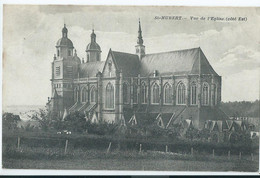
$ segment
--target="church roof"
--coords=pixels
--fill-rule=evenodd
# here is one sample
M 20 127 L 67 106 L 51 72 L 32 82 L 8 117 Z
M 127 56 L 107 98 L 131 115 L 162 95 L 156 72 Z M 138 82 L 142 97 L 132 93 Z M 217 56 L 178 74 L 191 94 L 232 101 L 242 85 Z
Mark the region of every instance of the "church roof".
M 102 71 L 103 67 L 104 67 L 105 61 L 97 61 L 95 62 L 90 62 L 81 64 L 79 68 L 80 72 L 80 76 L 81 78 L 92 77 L 96 77 L 96 75 L 98 71 Z
M 63 37 L 57 41 L 56 46 L 66 46 L 72 48 L 73 48 L 73 44 L 71 40 L 70 39 L 66 37 Z
M 99 43 L 93 42 L 92 42 L 88 44 L 86 48 L 86 51 L 96 50 L 101 51 L 101 49 L 99 45 L 97 44 Z
M 161 76 L 165 75 L 192 74 L 211 74 L 218 75 L 209 63 L 207 59 L 200 48 L 193 48 L 191 49 L 173 51 L 160 53 L 150 54 L 145 55 L 141 60 L 140 68 L 140 72 L 141 76 L 148 76 L 153 75 L 154 71 L 157 70 Z
M 138 55 L 126 53 L 114 51 L 111 50 L 111 52 L 112 54 L 117 67 L 118 67 L 118 70 L 122 71 L 123 75 L 127 77 L 133 77 L 138 75 L 139 71 L 139 64 L 140 64 Z

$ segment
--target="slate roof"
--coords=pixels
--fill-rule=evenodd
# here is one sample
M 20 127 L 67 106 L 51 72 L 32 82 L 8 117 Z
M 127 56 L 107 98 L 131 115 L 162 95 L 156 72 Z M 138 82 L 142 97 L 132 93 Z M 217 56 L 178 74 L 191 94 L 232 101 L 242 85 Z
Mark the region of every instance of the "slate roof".
M 98 71 L 102 71 L 103 67 L 104 67 L 105 61 L 99 61 L 95 62 L 90 62 L 81 64 L 79 68 L 80 72 L 80 78 L 92 77 L 96 77 L 96 75 Z
M 141 60 L 140 67 L 140 72 L 141 76 L 151 76 L 155 70 L 157 70 L 161 76 L 170 75 L 194 74 L 211 74 L 218 75 L 209 63 L 204 54 L 200 48 L 191 48 L 193 49 L 188 49 L 161 53 L 149 54 L 145 55 Z
M 123 75 L 129 77 L 133 77 L 138 76 L 139 72 L 139 67 L 140 63 L 138 55 L 126 53 L 114 51 L 111 50 L 111 52 L 113 56 L 114 62 L 115 60 L 116 65 L 121 72 L 122 70 Z
M 73 44 L 71 40 L 70 39 L 66 37 L 63 37 L 57 41 L 56 46 L 67 46 L 71 48 L 73 48 Z
M 110 50 L 116 65 L 117 69 L 122 72 L 125 77 L 137 77 L 139 73 L 143 77 L 152 76 L 155 70 L 157 70 L 160 76 L 173 75 L 203 74 L 209 74 L 218 75 L 214 70 L 210 64 L 206 57 L 200 48 L 194 48 L 190 49 L 151 54 L 146 54 L 140 61 L 138 55 Z M 99 61 L 95 62 L 84 63 L 80 65 L 80 78 L 89 77 L 94 77 L 98 71 L 102 71 L 105 63 L 104 61 Z
M 101 51 L 101 49 L 99 45 L 97 44 L 99 43 L 93 42 L 92 42 L 88 44 L 86 48 L 86 51 L 91 51 L 93 50 L 96 51 L 94 50 Z

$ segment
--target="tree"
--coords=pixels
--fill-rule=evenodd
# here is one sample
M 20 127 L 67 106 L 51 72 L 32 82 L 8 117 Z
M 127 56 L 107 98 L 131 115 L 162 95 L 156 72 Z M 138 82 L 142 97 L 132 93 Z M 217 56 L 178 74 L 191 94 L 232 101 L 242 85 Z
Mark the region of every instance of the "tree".
M 48 112 L 47 110 L 41 109 L 37 112 L 35 112 L 32 116 L 28 116 L 33 120 L 38 121 L 40 125 L 40 128 L 44 131 L 46 131 L 50 129 L 61 129 L 58 127 L 61 127 L 61 119 L 62 118 L 58 117 L 58 114 L 54 112 Z
M 86 124 L 87 124 L 84 114 L 83 114 L 79 112 L 74 112 L 70 114 L 64 119 L 63 128 L 64 129 L 65 129 L 76 132 L 84 132 L 86 129 Z
M 7 113 L 3 113 L 2 118 L 3 123 L 1 124 L 3 124 L 3 128 L 5 128 L 11 130 L 16 129 L 17 127 L 17 122 L 22 120 L 20 118 L 20 116 L 19 115 L 15 115 L 11 113 L 5 112 Z

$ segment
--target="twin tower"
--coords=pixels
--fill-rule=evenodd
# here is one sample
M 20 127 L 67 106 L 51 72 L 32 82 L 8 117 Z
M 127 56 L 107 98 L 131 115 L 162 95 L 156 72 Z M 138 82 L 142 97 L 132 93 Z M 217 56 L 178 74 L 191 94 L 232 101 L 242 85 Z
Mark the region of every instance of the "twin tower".
M 70 108 L 75 102 L 75 94 L 74 88 L 75 88 L 74 84 L 76 79 L 80 80 L 80 78 L 84 78 L 86 76 L 82 72 L 82 68 L 87 65 L 91 66 L 92 65 L 96 66 L 102 63 L 101 58 L 101 49 L 99 45 L 96 41 L 96 35 L 93 28 L 91 35 L 90 34 L 91 39 L 90 43 L 86 46 L 86 61 L 82 60 L 77 56 L 77 52 L 73 45 L 73 43 L 68 37 L 68 30 L 65 24 L 62 30 L 62 37 L 57 41 L 56 46 L 56 54 L 54 54 L 54 59 L 52 63 L 52 76 L 51 80 L 52 84 L 52 97 L 48 99 L 48 105 L 50 110 L 55 111 L 59 113 L 63 113 L 66 108 Z M 138 55 L 140 60 L 145 54 L 145 47 L 143 44 L 141 25 L 139 19 L 139 26 L 137 44 L 135 47 L 136 49 L 136 55 Z M 83 71 L 85 73 L 87 72 Z

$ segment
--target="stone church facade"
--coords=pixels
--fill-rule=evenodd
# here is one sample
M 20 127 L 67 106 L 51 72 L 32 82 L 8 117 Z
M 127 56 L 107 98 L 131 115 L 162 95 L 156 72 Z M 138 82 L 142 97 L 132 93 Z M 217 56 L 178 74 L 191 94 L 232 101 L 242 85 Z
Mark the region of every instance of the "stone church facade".
M 93 30 L 90 43 L 86 46 L 86 61 L 80 59 L 77 55 L 72 42 L 68 37 L 68 30 L 65 25 L 62 31 L 62 38 L 57 41 L 56 48 L 56 52 L 52 64 L 52 76 L 51 80 L 52 90 L 52 96 L 48 101 L 47 105 L 50 111 L 58 112 L 61 116 L 68 113 L 78 111 L 83 113 L 89 118 L 94 118 L 99 122 L 104 121 L 114 123 L 129 122 L 133 116 L 141 118 L 145 115 L 151 117 L 163 116 L 160 118 L 168 122 L 170 119 L 174 124 L 183 120 L 190 120 L 196 128 L 203 128 L 207 120 L 217 120 L 222 121 L 228 119 L 227 115 L 220 110 L 219 105 L 221 101 L 221 77 L 214 70 L 201 49 L 202 48 L 196 48 L 152 54 L 146 54 L 142 33 L 140 20 L 135 54 L 126 53 L 115 51 L 110 49 L 105 60 L 101 61 L 101 49 L 96 40 L 96 35 Z

